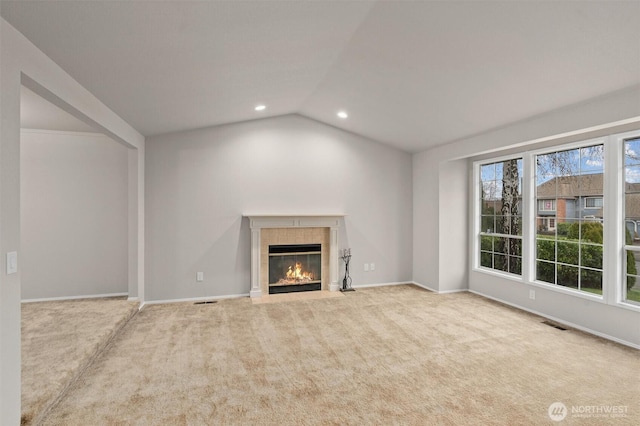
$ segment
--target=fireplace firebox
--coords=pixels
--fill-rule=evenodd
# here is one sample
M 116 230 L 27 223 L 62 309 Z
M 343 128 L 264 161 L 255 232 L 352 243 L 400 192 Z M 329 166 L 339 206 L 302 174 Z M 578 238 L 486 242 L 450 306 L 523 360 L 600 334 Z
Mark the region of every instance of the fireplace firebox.
M 322 263 L 321 248 L 321 244 L 295 244 L 291 245 L 269 245 L 269 267 L 268 271 L 269 283 L 269 294 L 273 294 L 293 292 L 312 291 L 321 290 L 321 269 Z

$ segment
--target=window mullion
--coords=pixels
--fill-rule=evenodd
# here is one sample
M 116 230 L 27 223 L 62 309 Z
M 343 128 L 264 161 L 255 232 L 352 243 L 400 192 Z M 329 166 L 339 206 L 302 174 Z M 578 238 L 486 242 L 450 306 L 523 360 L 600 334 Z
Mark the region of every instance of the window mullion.
M 535 238 L 535 214 L 536 210 L 535 193 L 535 177 L 534 156 L 528 152 L 523 153 L 523 174 L 522 197 L 523 201 L 522 206 L 522 241 L 522 276 L 526 283 L 534 280 L 535 276 L 534 244 Z
M 624 168 L 622 163 L 623 151 L 623 143 L 617 143 L 616 137 L 607 137 L 604 142 L 605 150 L 605 171 L 603 185 L 604 190 L 603 199 L 603 293 L 603 300 L 609 304 L 616 304 L 621 297 L 619 285 L 622 279 L 620 261 L 622 253 L 622 224 L 624 220 L 623 216 L 624 184 Z

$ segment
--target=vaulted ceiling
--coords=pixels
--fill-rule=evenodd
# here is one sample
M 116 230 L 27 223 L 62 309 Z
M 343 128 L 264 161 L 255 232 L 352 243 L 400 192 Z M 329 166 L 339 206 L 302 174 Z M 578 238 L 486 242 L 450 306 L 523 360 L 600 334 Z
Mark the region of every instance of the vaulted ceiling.
M 296 113 L 411 152 L 416 152 L 623 89 L 640 84 L 640 1 L 619 2 L 443 1 L 404 2 L 394 1 L 126 1 L 1 1 L 0 14 L 87 89 L 145 136 L 280 115 Z M 340 109 L 350 114 L 345 120 L 335 116 Z M 261 113 L 253 109 L 259 103 L 267 106 Z

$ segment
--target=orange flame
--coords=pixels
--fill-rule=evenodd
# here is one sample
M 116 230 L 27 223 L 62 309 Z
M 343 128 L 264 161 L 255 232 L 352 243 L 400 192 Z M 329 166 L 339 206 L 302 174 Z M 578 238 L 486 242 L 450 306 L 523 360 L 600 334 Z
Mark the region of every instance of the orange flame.
M 302 264 L 298 262 L 295 265 L 295 270 L 293 266 L 289 266 L 287 271 L 286 276 L 288 280 L 293 280 L 297 281 L 302 280 L 313 280 L 313 273 L 309 272 L 303 271 Z

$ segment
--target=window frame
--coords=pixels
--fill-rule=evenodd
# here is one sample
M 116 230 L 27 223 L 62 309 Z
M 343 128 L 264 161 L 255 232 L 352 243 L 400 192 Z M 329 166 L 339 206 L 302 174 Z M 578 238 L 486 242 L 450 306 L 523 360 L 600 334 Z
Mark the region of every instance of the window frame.
M 513 160 L 521 160 L 524 168 L 524 158 L 523 154 L 516 154 L 491 158 L 487 160 L 474 162 L 472 167 L 474 176 L 473 180 L 475 184 L 473 193 L 474 199 L 474 213 L 473 224 L 474 234 L 473 255 L 472 269 L 521 281 L 523 277 L 523 270 L 525 261 L 524 256 L 524 241 L 523 237 L 525 222 L 523 210 L 521 212 L 522 232 L 518 235 L 504 234 L 495 232 L 491 233 L 485 232 L 482 228 L 482 206 L 480 189 L 482 181 L 480 176 L 482 166 Z M 481 258 L 482 254 L 481 243 L 482 236 L 488 236 L 502 238 L 513 238 L 521 241 L 522 251 L 520 256 L 522 265 L 520 274 L 513 273 L 498 269 L 481 266 Z M 524 206 L 524 188 L 522 176 L 519 177 L 520 192 L 521 192 L 519 201 L 521 210 Z
M 640 302 L 630 301 L 626 300 L 626 288 L 627 258 L 626 254 L 628 250 L 636 253 L 640 253 L 640 246 L 627 245 L 625 236 L 627 219 L 625 206 L 626 192 L 626 174 L 625 153 L 624 144 L 629 140 L 640 139 L 640 129 L 633 131 L 615 134 L 612 138 L 620 150 L 617 160 L 619 165 L 617 181 L 619 191 L 617 221 L 621 228 L 617 234 L 618 239 L 616 247 L 621 247 L 620 263 L 616 269 L 619 275 L 618 285 L 615 292 L 612 292 L 612 295 L 619 306 L 634 310 L 640 310 Z M 636 276 L 640 276 L 640 272 Z
M 603 145 L 604 152 L 603 159 L 603 203 L 607 192 L 606 187 L 605 179 L 608 168 L 606 158 L 609 151 L 607 144 L 608 137 L 599 137 L 562 144 L 554 145 L 539 149 L 529 151 L 531 165 L 530 178 L 533 182 L 531 198 L 535 201 L 539 201 L 536 196 L 536 157 L 541 155 L 574 150 L 578 150 L 598 145 Z M 532 250 L 530 256 L 527 260 L 530 264 L 528 280 L 530 283 L 561 292 L 588 298 L 603 302 L 606 300 L 605 293 L 605 282 L 606 246 L 605 241 L 607 234 L 607 230 L 603 228 L 603 241 L 602 248 L 603 252 L 602 279 L 602 294 L 593 293 L 585 291 L 580 288 L 574 288 L 553 283 L 538 280 L 536 276 L 536 264 L 538 260 L 536 256 L 537 232 L 536 228 L 532 230 L 531 238 Z M 575 266 L 560 262 L 556 252 L 556 260 L 547 262 L 558 265 Z M 584 267 L 580 265 L 575 265 L 580 275 L 582 269 L 591 270 L 599 270 L 596 268 Z M 584 243 L 578 241 L 579 254 Z M 557 196 L 554 200 L 554 206 L 557 210 Z M 555 216 L 556 222 L 554 230 L 557 230 L 557 219 Z M 583 221 L 581 217 L 572 219 Z M 541 201 L 548 200 L 548 198 L 542 198 Z M 535 216 L 538 217 L 545 218 L 545 216 Z M 557 245 L 558 239 L 555 239 Z
M 624 207 L 625 180 L 624 145 L 625 140 L 640 138 L 640 128 L 636 127 L 633 131 L 612 131 L 599 137 L 575 139 L 569 142 L 562 142 L 562 138 L 557 138 L 557 143 L 547 139 L 544 147 L 538 148 L 523 145 L 517 151 L 509 150 L 509 155 L 484 156 L 472 161 L 470 169 L 473 174 L 470 180 L 473 189 L 470 193 L 472 205 L 470 223 L 470 264 L 471 272 L 495 276 L 525 285 L 527 289 L 540 288 L 597 303 L 601 303 L 640 313 L 640 303 L 626 302 L 626 264 L 624 230 L 626 226 Z M 539 214 L 536 201 L 535 168 L 535 155 L 590 146 L 604 143 L 602 218 L 598 219 L 603 225 L 602 295 L 590 293 L 558 285 L 535 280 L 535 246 L 537 220 L 541 217 L 551 217 Z M 523 169 L 521 178 L 522 248 L 522 275 L 516 275 L 493 269 L 480 267 L 480 228 L 481 219 L 480 198 L 480 166 L 516 158 L 523 158 Z M 640 252 L 640 246 L 630 246 L 632 250 Z

